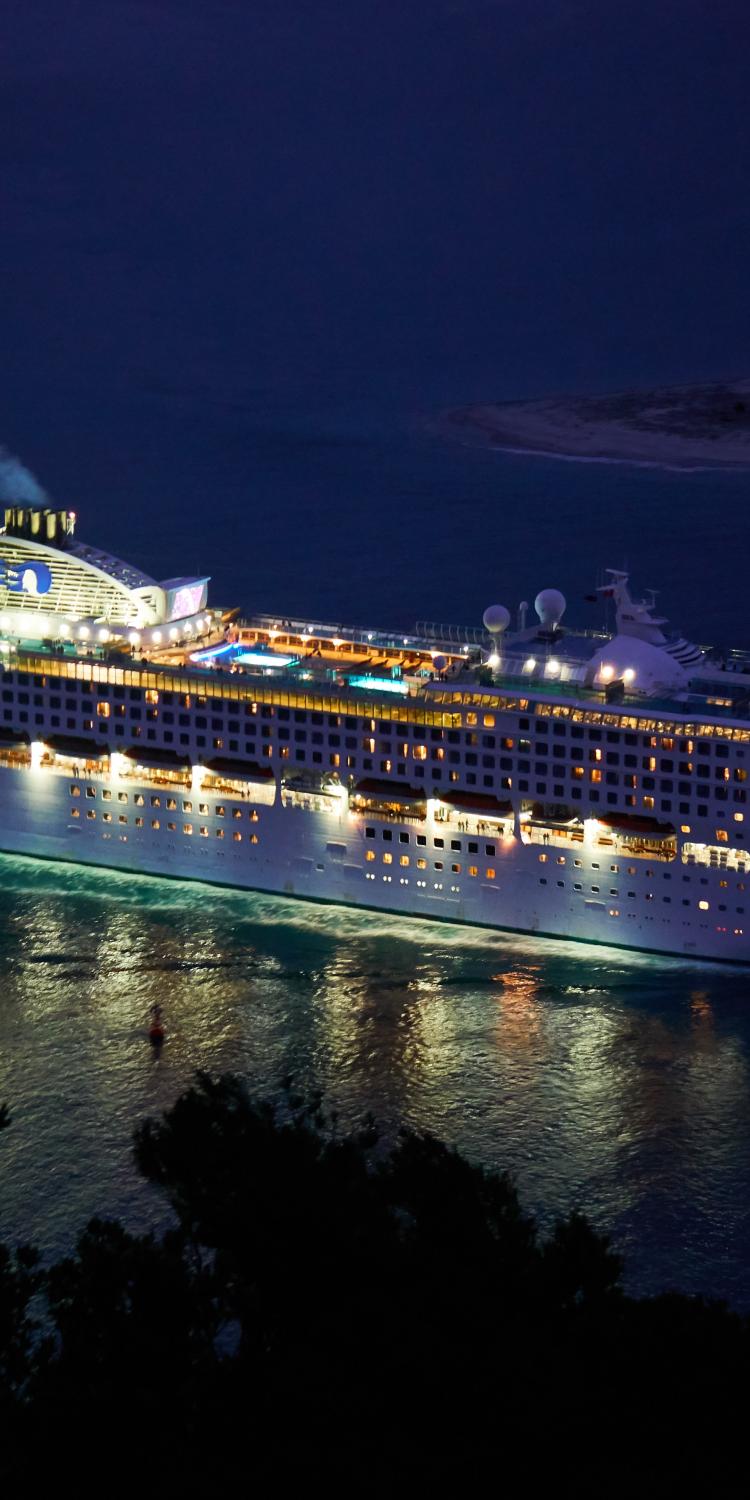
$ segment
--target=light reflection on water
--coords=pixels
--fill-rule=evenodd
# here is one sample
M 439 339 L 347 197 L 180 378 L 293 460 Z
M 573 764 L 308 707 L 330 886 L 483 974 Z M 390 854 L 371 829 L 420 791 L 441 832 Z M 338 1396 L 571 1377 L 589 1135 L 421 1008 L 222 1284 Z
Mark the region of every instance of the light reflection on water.
M 0 921 L 0 1098 L 10 1102 L 14 1126 L 0 1141 L 0 1233 L 8 1239 L 34 1239 L 54 1252 L 69 1246 L 76 1229 L 92 1212 L 116 1212 L 138 1227 L 153 1222 L 164 1210 L 131 1169 L 130 1138 L 134 1123 L 169 1104 L 197 1068 L 240 1071 L 260 1093 L 274 1092 L 284 1074 L 321 1089 L 346 1124 L 371 1111 L 389 1136 L 404 1122 L 437 1132 L 483 1162 L 515 1171 L 525 1203 L 549 1216 L 582 1206 L 628 1255 L 632 1284 L 651 1290 L 667 1284 L 718 1293 L 750 1306 L 747 1236 L 750 1225 L 750 1113 L 748 976 L 744 971 L 514 937 L 57 865 L 5 858 L 0 860 L 4 899 Z M 158 1057 L 144 1035 L 147 1009 L 157 999 L 165 1004 L 169 1038 Z

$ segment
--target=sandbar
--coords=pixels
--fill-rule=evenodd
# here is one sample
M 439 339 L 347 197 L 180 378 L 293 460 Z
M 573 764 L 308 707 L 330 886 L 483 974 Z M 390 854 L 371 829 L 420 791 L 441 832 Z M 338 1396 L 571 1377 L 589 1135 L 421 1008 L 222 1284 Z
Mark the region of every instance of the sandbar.
M 603 395 L 569 396 L 476 405 L 447 411 L 441 424 L 443 430 L 465 442 L 509 451 L 578 461 L 623 463 L 688 470 L 750 468 L 750 379 L 741 378 L 707 383 L 622 391 Z

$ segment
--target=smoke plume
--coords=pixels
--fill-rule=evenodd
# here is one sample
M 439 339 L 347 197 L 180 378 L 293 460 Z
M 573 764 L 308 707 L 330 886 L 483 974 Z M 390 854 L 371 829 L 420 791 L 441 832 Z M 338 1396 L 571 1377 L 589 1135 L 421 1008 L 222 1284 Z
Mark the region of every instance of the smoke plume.
M 49 497 L 33 475 L 17 458 L 0 447 L 0 503 L 42 505 L 51 503 Z

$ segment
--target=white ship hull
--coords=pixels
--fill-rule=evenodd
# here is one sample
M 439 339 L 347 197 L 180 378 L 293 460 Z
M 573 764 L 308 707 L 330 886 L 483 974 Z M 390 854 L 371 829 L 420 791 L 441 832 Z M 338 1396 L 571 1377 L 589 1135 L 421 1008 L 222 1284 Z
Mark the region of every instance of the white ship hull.
M 466 857 L 468 819 L 386 821 L 350 812 L 346 798 L 284 800 L 276 787 L 239 799 L 226 793 L 176 791 L 177 811 L 164 811 L 169 790 L 136 780 L 0 766 L 0 849 L 5 852 L 111 868 L 134 873 L 193 880 L 387 912 L 702 959 L 750 962 L 750 921 L 743 922 L 744 872 L 671 861 L 636 859 L 631 866 L 615 840 L 572 843 L 552 834 L 528 843 L 504 825 L 478 835 L 480 855 Z M 435 859 L 434 836 L 462 846 Z M 416 850 L 417 832 L 427 839 L 425 847 Z M 387 827 L 392 843 L 382 842 Z

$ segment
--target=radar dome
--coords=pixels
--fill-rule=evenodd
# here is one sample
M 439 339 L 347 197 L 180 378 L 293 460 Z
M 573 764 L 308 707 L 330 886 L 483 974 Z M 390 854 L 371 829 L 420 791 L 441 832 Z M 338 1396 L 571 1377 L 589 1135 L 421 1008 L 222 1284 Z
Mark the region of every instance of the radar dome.
M 566 599 L 558 589 L 543 589 L 537 596 L 535 600 L 535 609 L 541 625 L 548 629 L 556 629 L 564 613 L 566 606 Z
M 496 604 L 488 607 L 484 612 L 483 623 L 486 630 L 493 635 L 499 634 L 508 628 L 511 618 L 509 610 L 503 605 Z

